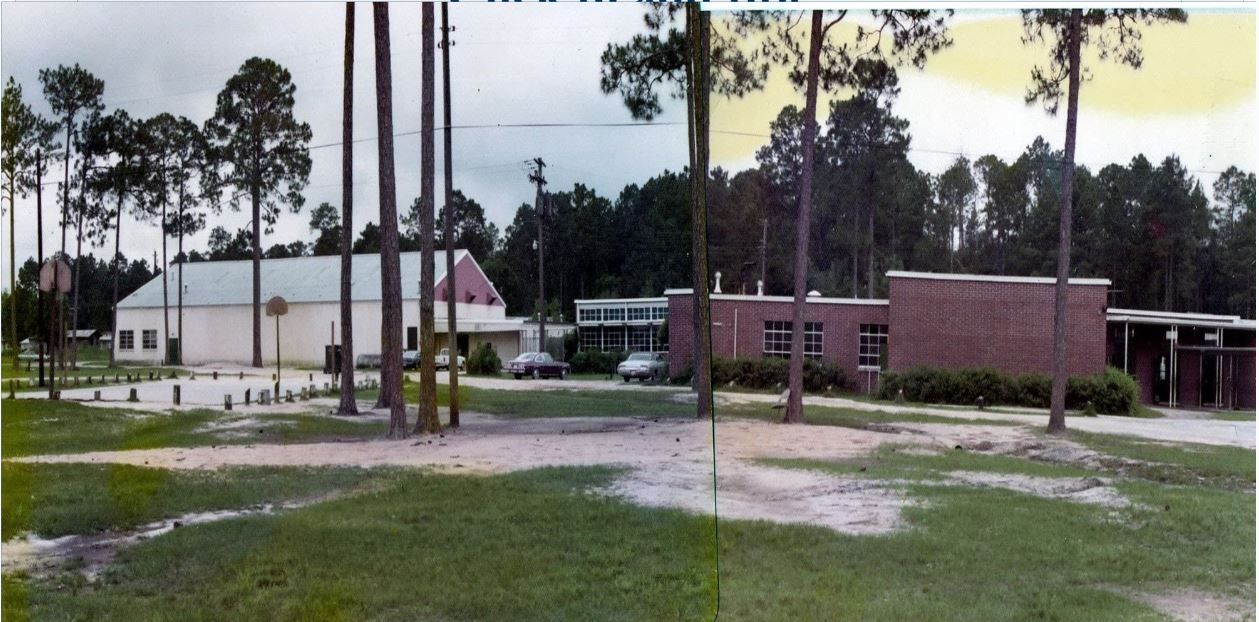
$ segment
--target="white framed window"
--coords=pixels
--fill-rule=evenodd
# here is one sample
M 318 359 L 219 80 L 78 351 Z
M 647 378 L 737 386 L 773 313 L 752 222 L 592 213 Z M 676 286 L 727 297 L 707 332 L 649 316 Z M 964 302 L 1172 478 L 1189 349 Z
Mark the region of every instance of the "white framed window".
M 867 370 L 877 370 L 881 368 L 881 357 L 888 340 L 888 326 L 883 324 L 861 324 L 859 336 L 859 352 L 858 369 Z
M 653 326 L 633 326 L 628 329 L 629 350 L 634 352 L 643 351 L 649 352 L 654 351 L 654 341 L 653 337 L 655 331 Z
M 134 330 L 121 330 L 119 333 L 119 350 L 135 350 L 134 337 Z
M 763 336 L 763 354 L 768 357 L 789 358 L 791 353 L 791 336 L 793 323 L 789 321 L 766 321 Z M 819 322 L 806 322 L 804 333 L 804 355 L 809 358 L 821 358 L 823 354 L 823 324 Z
M 580 349 L 584 351 L 590 349 L 601 350 L 602 346 L 602 341 L 601 337 L 602 330 L 597 326 L 592 328 L 585 328 L 580 331 Z
M 156 329 L 150 330 L 145 329 L 142 333 L 142 346 L 144 350 L 155 350 L 158 348 L 157 337 L 157 333 Z

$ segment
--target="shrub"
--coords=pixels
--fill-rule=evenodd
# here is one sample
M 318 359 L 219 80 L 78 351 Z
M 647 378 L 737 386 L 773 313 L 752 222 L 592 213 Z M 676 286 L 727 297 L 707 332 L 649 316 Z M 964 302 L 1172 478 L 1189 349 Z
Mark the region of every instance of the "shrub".
M 471 375 L 487 375 L 491 376 L 498 375 L 502 367 L 502 363 L 493 346 L 487 342 L 482 342 L 479 346 L 472 351 L 466 362 L 467 373 Z
M 888 372 L 883 374 L 879 392 L 880 399 L 895 400 L 902 391 L 906 400 L 925 403 L 975 404 L 981 394 L 987 405 L 1009 405 L 1042 408 L 1049 407 L 1052 380 L 1046 374 L 1031 373 L 1014 376 L 988 368 L 948 369 L 924 367 L 916 367 L 902 372 Z M 1129 415 L 1135 412 L 1139 391 L 1135 380 L 1123 372 L 1109 366 L 1104 372 L 1082 377 L 1072 377 L 1068 379 L 1066 406 L 1071 409 L 1087 409 L 1089 404 L 1095 412 L 1106 414 Z
M 589 349 L 575 354 L 569 361 L 572 373 L 590 373 L 613 374 L 617 365 L 628 357 L 628 352 L 620 351 L 601 352 L 597 350 Z
M 733 382 L 735 386 L 757 389 L 770 389 L 787 386 L 789 379 L 789 360 L 776 358 L 746 358 L 728 359 L 714 358 L 712 375 L 715 386 L 725 386 Z M 846 388 L 847 382 L 843 370 L 833 362 L 822 360 L 806 359 L 804 369 L 804 390 L 810 392 L 822 392 L 830 388 Z

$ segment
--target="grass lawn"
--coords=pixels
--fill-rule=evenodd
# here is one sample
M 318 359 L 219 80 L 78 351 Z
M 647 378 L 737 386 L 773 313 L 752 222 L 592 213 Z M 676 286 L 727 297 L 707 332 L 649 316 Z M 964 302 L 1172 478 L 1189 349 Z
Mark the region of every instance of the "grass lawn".
M 1211 413 L 1211 419 L 1229 421 L 1256 421 L 1256 411 L 1216 411 Z
M 898 423 L 978 424 L 982 425 L 1005 426 L 1024 425 L 1018 422 L 998 420 L 959 418 L 915 413 L 892 413 L 813 405 L 806 404 L 804 408 L 806 422 L 811 425 L 826 425 L 862 429 Z M 730 404 L 717 404 L 715 413 L 721 417 L 750 418 L 773 422 L 781 421 L 783 415 L 782 410 L 771 409 L 771 404 L 762 402 L 746 402 Z
M 210 471 L 179 471 L 119 465 L 5 463 L 2 468 L 3 498 L 3 541 L 27 530 L 47 538 L 109 530 L 127 530 L 146 523 L 190 512 L 240 508 L 262 503 L 298 500 L 356 486 L 370 479 L 386 480 L 397 475 L 391 470 L 369 470 L 357 468 L 317 468 L 233 467 Z
M 359 422 L 312 415 L 288 414 L 232 414 L 233 417 L 256 417 L 260 422 L 257 426 L 218 432 L 206 428 L 228 417 L 227 413 L 213 410 L 196 410 L 161 413 L 145 413 L 120 409 L 87 406 L 73 402 L 26 399 L 5 400 L 0 405 L 0 454 L 6 457 L 43 454 L 181 446 L 200 446 L 216 444 L 277 443 L 372 437 L 383 437 L 387 430 L 387 422 Z
M 860 473 L 853 462 L 775 461 L 780 466 L 794 466 L 845 475 L 909 480 L 904 489 L 923 504 L 904 511 L 911 528 L 883 538 L 840 536 L 826 530 L 740 522 L 722 522 L 723 604 L 722 613 L 735 619 L 1020 620 L 1164 620 L 1161 616 L 1108 590 L 1156 591 L 1190 588 L 1254 599 L 1255 504 L 1253 494 L 1124 480 L 1116 487 L 1138 506 L 1115 510 L 987 488 L 932 485 L 940 473 L 958 469 L 1025 473 L 1050 476 L 1079 475 L 1078 470 L 958 451 L 937 456 L 913 456 L 884 450 Z
M 259 515 L 186 527 L 123 551 L 98 584 L 86 585 L 61 578 L 45 580 L 9 575 L 4 580 L 4 619 L 231 620 L 688 620 L 711 619 L 715 592 L 712 520 L 675 511 L 642 508 L 580 492 L 608 482 L 618 470 L 596 467 L 577 469 L 543 469 L 496 477 L 408 474 L 384 488 L 275 515 Z
M 1256 479 L 1256 454 L 1254 450 L 1239 447 L 1186 443 L 1173 444 L 1115 435 L 1070 431 L 1068 438 L 1106 455 L 1157 463 L 1127 470 L 1129 475 L 1162 483 L 1189 485 L 1254 492 Z
M 616 390 L 583 389 L 576 384 L 573 389 L 553 390 L 513 390 L 488 389 L 466 386 L 459 387 L 460 407 L 466 411 L 503 416 L 528 417 L 588 417 L 660 416 L 669 417 L 695 416 L 695 405 L 680 402 L 673 399 L 677 392 L 665 391 L 628 392 Z M 407 380 L 404 384 L 405 399 L 409 406 L 418 402 L 418 384 Z M 437 384 L 439 406 L 449 406 L 449 385 Z M 378 397 L 379 389 L 366 389 L 355 392 L 359 400 L 372 401 Z

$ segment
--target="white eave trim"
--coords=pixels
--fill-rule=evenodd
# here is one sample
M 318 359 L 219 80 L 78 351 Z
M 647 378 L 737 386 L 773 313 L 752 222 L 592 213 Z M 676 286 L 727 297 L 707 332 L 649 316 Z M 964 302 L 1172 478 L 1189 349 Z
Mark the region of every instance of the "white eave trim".
M 577 305 L 620 304 L 663 304 L 667 303 L 667 297 L 656 297 L 652 298 L 619 298 L 597 299 L 578 299 L 573 301 Z
M 1178 326 L 1233 329 L 1256 331 L 1256 320 L 1221 318 L 1217 316 L 1213 319 L 1196 319 L 1192 317 L 1178 317 L 1174 314 L 1163 314 L 1159 315 L 1116 313 L 1112 310 L 1106 313 L 1106 322 L 1123 322 L 1132 324 L 1153 325 Z
M 890 303 L 888 299 L 835 298 L 831 297 L 810 296 L 805 298 L 808 304 L 830 304 L 876 306 L 886 306 Z M 781 302 L 794 303 L 794 296 L 780 296 L 733 294 L 710 294 L 710 300 Z M 666 296 L 675 295 L 692 295 L 693 289 L 670 289 L 665 292 Z
M 1036 284 L 1056 284 L 1056 279 L 1052 277 L 1040 277 L 989 275 L 963 274 L 903 271 L 889 271 L 885 274 L 890 278 L 908 278 L 961 281 L 1013 283 Z M 1072 278 L 1067 281 L 1071 285 L 1084 285 L 1107 286 L 1111 285 L 1111 280 L 1103 278 Z

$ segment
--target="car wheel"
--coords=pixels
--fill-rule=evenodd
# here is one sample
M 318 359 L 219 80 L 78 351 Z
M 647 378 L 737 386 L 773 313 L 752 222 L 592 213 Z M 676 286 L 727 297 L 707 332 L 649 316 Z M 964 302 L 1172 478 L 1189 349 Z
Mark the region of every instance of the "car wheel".
M 516 380 L 520 380 L 522 378 L 522 374 L 520 374 L 516 373 L 518 374 L 513 374 L 513 375 Z
M 534 368 L 534 369 L 532 373 L 532 378 L 536 380 L 540 379 L 541 377 L 540 371 L 539 368 Z
M 624 382 L 628 383 L 630 381 L 630 377 L 628 376 L 623 376 L 623 378 Z
M 561 380 L 566 380 L 569 374 L 569 370 L 565 369 L 562 369 L 559 377 L 560 377 Z

